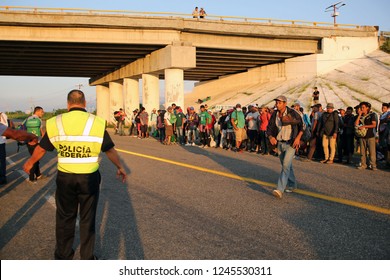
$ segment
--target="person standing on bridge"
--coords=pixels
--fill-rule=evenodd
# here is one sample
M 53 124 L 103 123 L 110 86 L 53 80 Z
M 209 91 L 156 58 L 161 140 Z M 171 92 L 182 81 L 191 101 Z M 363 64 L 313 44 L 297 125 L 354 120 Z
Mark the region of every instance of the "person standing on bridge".
M 201 8 L 199 12 L 199 15 L 200 19 L 204 19 L 207 14 L 205 10 L 202 8 Z
M 297 187 L 297 184 L 292 165 L 292 162 L 296 151 L 299 149 L 301 136 L 303 135 L 303 122 L 301 116 L 293 109 L 287 107 L 287 98 L 282 95 L 275 99 L 275 107 L 278 109 L 272 113 L 267 129 L 267 133 L 271 145 L 277 145 L 277 147 L 282 168 L 278 181 L 277 188 L 273 191 L 273 195 L 278 198 L 282 198 L 284 190 L 288 187 L 287 192 L 290 192 Z
M 194 11 L 192 13 L 193 18 L 194 18 L 198 19 L 199 15 L 198 7 L 195 7 Z
M 74 255 L 73 244 L 75 236 L 75 228 L 78 209 L 80 214 L 80 257 L 84 260 L 91 260 L 96 259 L 94 254 L 95 238 L 95 222 L 101 178 L 99 171 L 98 155 L 102 150 L 117 168 L 116 174 L 125 182 L 126 174 L 121 164 L 113 143 L 106 129 L 106 120 L 86 112 L 86 103 L 84 93 L 79 90 L 71 90 L 67 97 L 67 104 L 68 112 L 49 119 L 46 126 L 47 130 L 32 156 L 23 166 L 24 172 L 29 173 L 35 162 L 42 158 L 47 151 L 57 150 L 58 156 L 58 169 L 56 181 L 57 188 L 55 196 L 56 202 L 56 247 L 54 255 L 55 259 L 70 260 Z

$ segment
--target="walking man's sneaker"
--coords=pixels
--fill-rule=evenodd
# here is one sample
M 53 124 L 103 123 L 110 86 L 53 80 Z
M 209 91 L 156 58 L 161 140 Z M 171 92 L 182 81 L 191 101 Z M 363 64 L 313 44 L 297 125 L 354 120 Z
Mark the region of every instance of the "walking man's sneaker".
M 272 194 L 277 198 L 281 199 L 282 197 L 282 192 L 279 190 L 273 190 Z
M 285 192 L 287 193 L 291 193 L 295 191 L 296 189 L 296 187 L 290 187 L 286 188 Z

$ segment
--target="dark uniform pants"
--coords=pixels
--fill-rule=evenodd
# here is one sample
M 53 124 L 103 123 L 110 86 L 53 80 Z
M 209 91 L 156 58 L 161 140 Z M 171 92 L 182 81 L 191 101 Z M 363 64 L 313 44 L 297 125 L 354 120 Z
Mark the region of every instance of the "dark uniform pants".
M 35 179 L 41 175 L 39 164 L 39 161 L 37 161 L 33 166 L 30 171 L 29 176 L 29 180 L 32 181 L 37 180 Z M 38 145 L 39 144 L 33 145 L 28 145 L 27 143 L 28 152 L 29 150 L 30 155 L 32 155 L 35 149 Z
M 95 233 L 95 220 L 99 194 L 99 189 L 101 178 L 99 171 L 89 174 L 75 174 L 58 171 L 56 182 L 57 186 L 56 193 L 56 242 L 55 259 L 73 259 L 74 251 L 73 246 L 75 235 L 75 229 L 78 209 L 80 206 L 80 259 L 94 259 Z

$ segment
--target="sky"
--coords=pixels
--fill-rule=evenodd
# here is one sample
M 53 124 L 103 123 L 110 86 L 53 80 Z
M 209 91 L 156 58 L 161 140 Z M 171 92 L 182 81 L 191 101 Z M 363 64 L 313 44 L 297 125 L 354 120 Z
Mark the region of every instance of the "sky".
M 323 22 L 334 22 L 330 12 L 325 12 L 326 8 L 340 1 L 334 0 L 276 0 L 272 1 L 262 0 L 243 0 L 239 1 L 227 0 L 205 0 L 201 1 L 189 0 L 114 0 L 107 1 L 101 0 L 20 0 L 0 0 L 0 6 L 23 6 L 55 8 L 83 8 L 101 10 L 123 10 L 147 12 L 173 12 L 190 14 L 195 6 L 203 7 L 209 15 L 234 16 L 261 18 L 268 18 L 288 20 L 297 20 Z M 0 111 L 12 111 L 19 110 L 26 111 L 36 105 L 42 106 L 47 111 L 66 107 L 66 95 L 71 89 L 80 87 L 86 94 L 88 107 L 92 111 L 95 106 L 95 87 L 88 86 L 88 79 L 83 78 L 23 77 L 0 76 Z M 337 23 L 375 26 L 379 26 L 381 31 L 390 31 L 390 0 L 344 0 L 345 5 L 338 10 L 340 14 L 337 18 Z M 185 91 L 191 91 L 193 82 L 185 82 Z M 163 91 L 163 83 L 159 90 Z

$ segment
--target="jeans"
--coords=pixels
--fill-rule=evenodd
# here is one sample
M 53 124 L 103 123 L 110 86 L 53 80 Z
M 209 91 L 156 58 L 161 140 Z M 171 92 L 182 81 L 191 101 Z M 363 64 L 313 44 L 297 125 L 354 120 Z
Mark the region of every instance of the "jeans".
M 161 127 L 163 128 L 159 128 L 159 139 L 161 143 L 165 140 L 165 127 Z
M 176 132 L 177 138 L 178 138 L 176 142 L 179 142 L 180 144 L 184 144 L 184 139 L 183 130 L 181 126 L 180 127 L 176 127 Z
M 287 187 L 296 188 L 297 186 L 296 180 L 293 169 L 292 164 L 293 159 L 295 155 L 295 148 L 291 147 L 289 143 L 285 142 L 281 142 L 279 141 L 277 146 L 278 148 L 279 153 L 279 157 L 282 167 L 282 169 L 278 180 L 278 184 L 277 189 L 281 191 L 283 193 L 286 188 Z
M 189 128 L 188 131 L 188 139 L 187 139 L 189 144 L 195 143 L 196 139 L 196 127 L 192 128 Z
M 120 136 L 126 135 L 124 133 L 124 121 L 119 121 L 118 124 L 118 132 Z
M 222 130 L 221 131 L 221 136 L 220 143 L 220 147 L 224 148 L 227 147 L 227 131 L 228 130 L 224 129 Z
M 136 124 L 132 123 L 130 129 L 129 128 L 129 133 L 130 137 L 132 135 L 137 136 L 137 131 Z
M 361 153 L 361 166 L 364 168 L 368 167 L 367 166 L 367 151 L 368 149 L 370 159 L 370 163 L 372 167 L 376 168 L 376 144 L 375 137 L 371 137 L 373 138 L 359 138 L 359 141 Z

